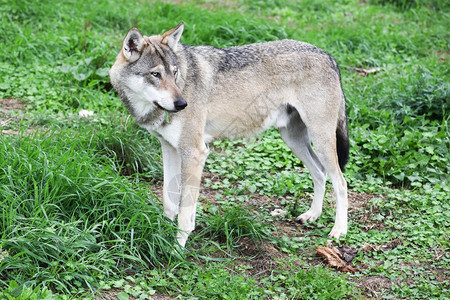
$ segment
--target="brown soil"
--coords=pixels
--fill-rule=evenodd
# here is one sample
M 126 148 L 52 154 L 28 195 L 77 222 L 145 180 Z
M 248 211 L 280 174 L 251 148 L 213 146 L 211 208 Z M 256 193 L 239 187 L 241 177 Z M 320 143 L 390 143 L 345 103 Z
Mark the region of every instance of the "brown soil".
M 4 99 L 0 99 L 0 130 L 1 134 L 16 135 L 20 132 L 16 130 L 9 129 L 10 126 L 19 122 L 19 118 L 15 112 L 22 111 L 26 108 L 26 104 L 22 101 L 18 99 L 12 98 L 6 98 Z
M 23 110 L 26 106 L 23 101 L 13 98 L 7 98 L 5 99 L 0 99 L 0 110 L 4 111 L 19 110 Z

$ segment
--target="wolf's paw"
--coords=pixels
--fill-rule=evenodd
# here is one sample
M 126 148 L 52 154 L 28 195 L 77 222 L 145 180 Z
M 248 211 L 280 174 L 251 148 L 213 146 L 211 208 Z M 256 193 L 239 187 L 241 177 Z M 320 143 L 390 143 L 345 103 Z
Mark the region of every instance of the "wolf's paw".
M 184 232 L 180 231 L 177 235 L 177 239 L 178 243 L 181 248 L 185 248 L 185 246 L 188 236 L 189 235 Z
M 308 222 L 312 222 L 316 220 L 320 216 L 320 212 L 318 213 L 316 213 L 310 210 L 309 209 L 306 213 L 302 214 L 296 218 L 296 222 L 302 223 L 303 224 Z
M 347 233 L 347 226 L 345 225 L 337 226 L 337 224 L 336 223 L 329 234 L 330 237 L 338 239 L 342 236 L 345 236 Z

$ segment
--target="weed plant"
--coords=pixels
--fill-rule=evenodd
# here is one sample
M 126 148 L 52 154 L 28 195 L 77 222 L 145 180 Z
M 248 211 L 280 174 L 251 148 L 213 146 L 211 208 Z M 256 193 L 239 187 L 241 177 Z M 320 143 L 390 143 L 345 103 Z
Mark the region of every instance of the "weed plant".
M 0 140 L 0 156 L 3 158 L 0 165 L 0 188 L 2 213 L 0 223 L 2 235 L 2 248 L 8 250 L 9 256 L 0 263 L 1 282 L 12 278 L 17 281 L 48 285 L 68 292 L 82 286 L 92 286 L 102 274 L 119 274 L 126 270 L 137 271 L 148 265 L 156 266 L 168 262 L 173 250 L 175 228 L 163 217 L 159 207 L 144 190 L 135 188 L 133 182 L 119 175 L 120 171 L 116 162 L 104 155 L 99 155 L 105 148 L 98 148 L 105 132 L 99 137 L 89 131 L 84 135 L 75 134 L 71 131 L 60 132 L 50 131 L 41 131 L 30 136 L 24 135 L 18 138 L 4 137 Z
M 209 206 L 198 212 L 197 225 L 199 233 L 194 241 L 198 239 L 201 245 L 206 240 L 212 241 L 220 245 L 224 245 L 226 250 L 233 255 L 236 250 L 239 253 L 244 245 L 248 248 L 253 246 L 255 251 L 259 249 L 263 241 L 273 240 L 272 232 L 276 229 L 266 220 L 262 220 L 260 216 L 239 205 L 229 205 L 225 204 L 220 206 Z M 204 244 L 200 247 L 204 248 Z

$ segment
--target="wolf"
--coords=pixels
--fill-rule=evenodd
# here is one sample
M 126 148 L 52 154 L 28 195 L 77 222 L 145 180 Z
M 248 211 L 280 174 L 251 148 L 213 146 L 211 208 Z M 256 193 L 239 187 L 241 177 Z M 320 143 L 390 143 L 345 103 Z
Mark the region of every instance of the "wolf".
M 347 233 L 348 219 L 347 184 L 342 172 L 349 156 L 349 141 L 345 99 L 341 84 L 340 70 L 334 58 L 316 46 L 295 40 L 282 40 L 224 48 L 209 46 L 190 46 L 179 42 L 185 25 L 182 23 L 160 35 L 145 36 L 135 27 L 128 32 L 109 74 L 111 83 L 129 112 L 138 124 L 156 137 L 161 143 L 164 175 L 163 182 L 163 202 L 164 214 L 173 221 L 178 216 L 178 228 L 177 241 L 183 247 L 195 226 L 196 206 L 203 167 L 209 152 L 207 144 L 215 139 L 248 137 L 256 135 L 273 126 L 277 129 L 285 143 L 310 171 L 314 185 L 313 201 L 309 210 L 297 217 L 297 221 L 302 223 L 314 221 L 321 215 L 327 175 L 331 178 L 336 199 L 336 216 L 334 225 L 329 235 L 337 239 Z

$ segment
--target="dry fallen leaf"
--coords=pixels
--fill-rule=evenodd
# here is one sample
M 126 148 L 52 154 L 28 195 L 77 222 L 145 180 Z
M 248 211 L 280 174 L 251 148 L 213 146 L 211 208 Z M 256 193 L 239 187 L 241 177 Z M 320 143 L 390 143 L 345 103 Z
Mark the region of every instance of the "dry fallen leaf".
M 343 246 L 338 247 L 338 249 L 340 253 L 342 258 L 348 263 L 352 261 L 356 256 L 358 251 L 357 249 L 346 245 L 341 245 Z
M 363 252 L 365 252 L 378 251 L 380 246 L 373 245 L 368 243 L 364 243 L 362 247 L 359 249 Z
M 368 74 L 373 74 L 378 72 L 382 70 L 382 69 L 383 68 L 379 67 L 368 69 L 360 68 L 358 67 L 353 68 L 360 74 L 364 76 L 366 76 Z
M 402 241 L 399 239 L 397 238 L 388 243 L 383 245 L 376 245 L 365 243 L 363 245 L 360 249 L 360 251 L 367 252 L 376 251 L 374 252 L 383 251 L 388 251 L 396 248 L 397 246 L 402 244 Z
M 329 247 L 319 247 L 316 249 L 316 253 L 323 258 L 329 267 L 331 267 L 335 268 L 340 271 L 345 272 L 351 272 L 353 273 L 359 270 L 349 265 L 346 261 L 341 258 L 342 256 L 338 249 Z
M 316 249 L 316 253 L 324 259 L 328 264 L 328 266 L 337 268 L 341 268 L 345 266 L 346 262 L 339 257 L 339 255 L 336 250 L 328 247 L 319 247 Z

